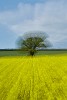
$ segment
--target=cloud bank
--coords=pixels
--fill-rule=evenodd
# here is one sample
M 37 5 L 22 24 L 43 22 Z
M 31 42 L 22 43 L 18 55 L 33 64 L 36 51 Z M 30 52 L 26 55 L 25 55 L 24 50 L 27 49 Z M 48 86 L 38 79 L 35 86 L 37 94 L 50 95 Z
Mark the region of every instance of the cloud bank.
M 0 12 L 0 24 L 3 24 L 7 26 L 8 28 L 9 29 L 15 33 L 15 34 L 19 36 L 19 35 L 24 34 L 22 33 L 29 31 L 33 31 L 34 29 L 34 31 L 38 30 L 46 32 L 49 36 L 49 40 L 51 41 L 55 48 L 56 46 L 57 48 L 56 44 L 59 45 L 57 44 L 61 44 L 61 47 L 64 47 L 62 46 L 63 44 L 62 42 L 67 43 L 67 42 L 66 39 L 67 41 L 67 4 L 66 0 L 57 0 L 59 1 L 53 0 L 49 0 L 45 3 L 35 3 L 34 5 L 30 4 L 27 4 L 19 3 L 16 9 L 12 10 L 11 10 Z M 66 42 L 63 42 L 65 41 L 66 41 Z

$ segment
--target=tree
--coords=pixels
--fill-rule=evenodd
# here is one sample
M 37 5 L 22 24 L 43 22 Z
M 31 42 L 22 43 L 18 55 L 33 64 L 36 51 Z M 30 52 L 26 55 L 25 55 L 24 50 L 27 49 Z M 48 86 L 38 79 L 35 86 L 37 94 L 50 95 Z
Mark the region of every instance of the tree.
M 46 38 L 48 37 L 46 33 L 45 35 L 45 32 L 39 31 L 35 31 L 37 32 L 29 32 L 25 33 L 22 37 L 20 37 L 18 42 L 20 50 L 21 49 L 22 50 L 23 49 L 28 51 L 30 53 L 28 54 L 32 56 L 36 53 L 37 49 L 42 48 L 46 48 L 50 46 L 50 44 L 47 40 Z

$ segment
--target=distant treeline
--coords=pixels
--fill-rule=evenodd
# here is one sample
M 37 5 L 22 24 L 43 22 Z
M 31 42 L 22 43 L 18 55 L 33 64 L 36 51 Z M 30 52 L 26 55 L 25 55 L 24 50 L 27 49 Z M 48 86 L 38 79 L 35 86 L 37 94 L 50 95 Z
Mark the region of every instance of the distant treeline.
M 39 49 L 36 51 L 67 51 L 67 49 Z M 0 51 L 21 51 L 21 50 L 22 49 L 0 49 Z M 24 51 L 26 50 L 22 50 L 23 51 Z
M 0 51 L 16 51 L 20 49 L 18 49 L 0 49 Z

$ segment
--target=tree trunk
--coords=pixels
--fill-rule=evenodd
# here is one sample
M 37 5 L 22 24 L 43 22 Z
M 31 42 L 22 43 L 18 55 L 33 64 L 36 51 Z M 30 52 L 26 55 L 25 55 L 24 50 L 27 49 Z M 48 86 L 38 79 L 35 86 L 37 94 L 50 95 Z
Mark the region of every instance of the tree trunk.
M 33 56 L 34 56 L 34 51 L 30 51 L 30 55 Z

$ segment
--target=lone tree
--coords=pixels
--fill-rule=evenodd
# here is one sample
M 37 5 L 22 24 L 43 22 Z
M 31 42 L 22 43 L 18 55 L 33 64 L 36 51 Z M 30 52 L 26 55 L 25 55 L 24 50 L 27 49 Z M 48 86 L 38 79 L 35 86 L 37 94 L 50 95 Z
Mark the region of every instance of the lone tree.
M 47 40 L 47 36 L 48 38 L 47 34 L 44 33 L 46 32 L 38 31 L 33 32 L 35 31 L 31 32 L 29 32 L 25 33 L 22 37 L 19 38 L 18 44 L 20 49 L 23 50 L 27 50 L 30 56 L 31 55 L 32 56 L 36 53 L 37 49 L 44 48 L 46 48 L 50 46 L 50 44 Z

